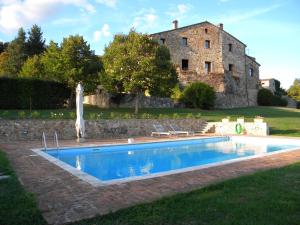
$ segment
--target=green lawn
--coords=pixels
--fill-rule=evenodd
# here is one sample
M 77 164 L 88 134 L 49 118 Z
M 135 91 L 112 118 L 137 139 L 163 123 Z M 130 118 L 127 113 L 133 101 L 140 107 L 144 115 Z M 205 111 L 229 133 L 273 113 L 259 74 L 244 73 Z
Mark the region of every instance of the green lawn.
M 244 116 L 246 120 L 250 121 L 257 115 L 265 117 L 265 120 L 268 122 L 271 129 L 271 135 L 300 136 L 300 109 L 294 109 L 275 107 L 250 107 L 248 108 L 227 109 L 219 110 L 211 110 L 185 109 L 141 109 L 138 118 L 192 118 L 190 117 L 202 118 L 209 121 L 219 121 L 226 116 L 230 116 L 232 120 L 236 119 L 238 117 Z M 74 110 L 62 109 L 60 110 L 40 110 L 31 112 L 22 110 L 0 110 L 0 118 L 11 119 L 22 119 L 26 118 L 41 119 L 74 119 L 76 115 Z M 84 115 L 85 119 L 99 119 L 134 118 L 133 109 L 101 109 L 96 107 L 86 106 L 85 107 Z
M 10 166 L 8 161 L 6 158 L 4 153 L 0 151 L 0 174 L 9 175 L 9 178 L 0 180 L 0 225 L 39 225 L 46 224 L 46 222 L 43 218 L 36 204 L 36 200 L 33 195 L 25 191 L 19 182 L 14 172 Z

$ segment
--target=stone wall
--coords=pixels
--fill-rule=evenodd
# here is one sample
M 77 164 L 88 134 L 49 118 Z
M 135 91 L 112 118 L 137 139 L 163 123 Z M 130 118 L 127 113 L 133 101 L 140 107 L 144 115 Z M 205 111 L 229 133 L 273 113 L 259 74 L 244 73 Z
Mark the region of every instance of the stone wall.
M 103 93 L 98 93 L 94 95 L 84 96 L 84 104 L 88 104 L 97 106 L 101 108 L 112 108 L 116 107 L 121 108 L 134 108 L 135 104 L 135 96 L 133 95 L 124 95 L 120 100 L 118 104 L 114 102 L 109 94 L 105 93 L 101 92 Z M 139 107 L 144 108 L 173 108 L 174 106 L 174 102 L 169 98 L 163 98 L 152 96 L 140 96 L 139 105 Z
M 222 62 L 222 51 L 219 28 L 209 23 L 202 23 L 197 25 L 185 27 L 155 34 L 152 35 L 153 38 L 158 40 L 164 37 L 165 41 L 165 45 L 169 48 L 172 62 L 174 63 L 177 68 L 177 72 L 179 73 L 179 79 L 182 84 L 185 85 L 191 82 L 200 81 L 208 75 L 205 71 L 205 61 L 208 61 L 212 63 L 211 73 L 216 74 L 224 73 L 224 70 Z M 188 64 L 188 71 L 181 70 L 182 63 L 182 59 L 186 59 L 189 60 Z M 182 37 L 186 37 L 188 41 L 187 46 L 182 45 Z M 205 40 L 210 40 L 210 48 L 206 49 L 205 47 Z M 198 76 L 192 76 L 194 71 Z M 205 29 L 208 29 L 206 34 Z M 190 71 L 193 73 L 186 73 Z
M 191 131 L 201 131 L 206 122 L 204 120 L 196 119 L 162 119 L 158 120 L 150 119 L 117 119 L 115 120 L 107 120 L 85 121 L 85 123 L 87 138 L 105 139 L 112 138 L 126 138 L 138 136 L 150 136 L 151 132 L 154 131 L 153 124 L 158 122 L 164 126 L 167 130 L 169 124 L 175 124 L 184 130 Z M 41 140 L 42 132 L 45 132 L 48 142 L 53 142 L 53 137 L 55 130 L 58 134 L 58 139 L 76 139 L 75 124 L 75 120 L 0 120 L 0 141 L 36 140 Z

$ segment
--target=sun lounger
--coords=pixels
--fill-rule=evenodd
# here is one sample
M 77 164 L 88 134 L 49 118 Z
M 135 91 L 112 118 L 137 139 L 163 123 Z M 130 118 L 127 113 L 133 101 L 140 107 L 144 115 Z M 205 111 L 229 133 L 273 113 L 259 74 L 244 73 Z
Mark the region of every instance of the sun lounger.
M 185 134 L 186 136 L 190 135 L 194 135 L 194 132 L 188 131 L 184 131 L 176 125 L 174 125 L 170 124 L 171 131 L 169 131 L 171 134 L 176 135 Z
M 155 131 L 151 133 L 151 136 L 158 135 L 158 136 L 165 135 L 170 136 L 171 134 L 170 132 L 166 131 L 162 125 L 160 124 L 153 124 L 153 128 L 154 126 Z

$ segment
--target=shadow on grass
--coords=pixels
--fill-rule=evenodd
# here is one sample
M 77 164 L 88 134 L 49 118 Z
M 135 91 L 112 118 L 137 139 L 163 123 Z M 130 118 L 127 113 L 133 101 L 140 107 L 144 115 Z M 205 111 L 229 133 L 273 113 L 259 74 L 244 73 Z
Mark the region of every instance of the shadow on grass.
M 288 136 L 286 135 L 296 136 L 300 136 L 300 130 L 296 129 L 281 130 L 277 129 L 271 129 L 270 132 L 271 135 L 283 135 Z

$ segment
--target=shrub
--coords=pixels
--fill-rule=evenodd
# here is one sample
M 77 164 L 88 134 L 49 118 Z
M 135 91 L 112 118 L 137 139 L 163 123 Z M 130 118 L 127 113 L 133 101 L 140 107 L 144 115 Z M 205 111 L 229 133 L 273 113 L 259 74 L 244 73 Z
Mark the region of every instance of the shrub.
M 151 119 L 152 118 L 151 114 L 147 113 L 143 113 L 141 116 L 141 119 Z
M 186 116 L 186 119 L 194 119 L 195 118 L 193 114 L 192 113 L 188 113 Z
M 270 90 L 266 89 L 263 88 L 258 91 L 257 101 L 258 105 L 265 106 L 285 106 L 287 105 L 287 101 L 278 96 L 274 95 Z
M 181 98 L 182 96 L 182 92 L 180 88 L 179 84 L 176 84 L 174 88 L 172 89 L 171 98 L 174 102 L 178 102 Z
M 0 109 L 49 109 L 62 108 L 66 102 L 70 95 L 70 89 L 64 84 L 52 81 L 47 81 L 34 79 L 20 78 L 12 78 L 2 77 L 0 80 Z
M 182 96 L 181 101 L 186 104 L 187 107 L 199 108 L 204 109 L 210 109 L 214 107 L 215 96 L 215 92 L 213 88 L 208 85 L 204 83 L 199 82 L 195 82 L 185 88 L 182 94 Z
M 26 117 L 26 113 L 23 111 L 19 111 L 18 114 L 18 118 L 20 119 L 24 119 Z
M 69 112 L 69 118 L 71 119 L 75 119 L 76 117 L 76 113 L 74 112 Z
M 173 119 L 180 119 L 182 117 L 177 113 L 173 113 L 173 117 L 172 115 Z
M 40 113 L 37 111 L 33 111 L 32 113 L 31 111 L 30 117 L 33 118 L 39 118 L 40 117 Z

